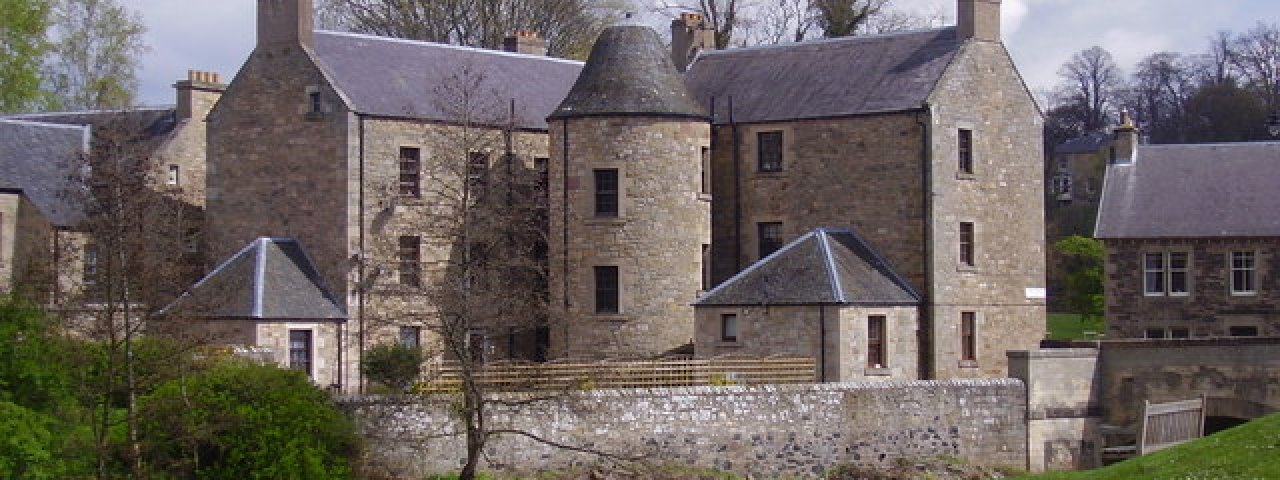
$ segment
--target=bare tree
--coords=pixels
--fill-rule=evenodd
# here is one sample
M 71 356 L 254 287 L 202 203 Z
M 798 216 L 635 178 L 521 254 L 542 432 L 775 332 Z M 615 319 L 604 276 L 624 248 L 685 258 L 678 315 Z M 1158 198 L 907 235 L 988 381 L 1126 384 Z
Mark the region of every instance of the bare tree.
M 1185 115 L 1186 103 L 1195 90 L 1194 72 L 1190 62 L 1180 54 L 1172 52 L 1161 52 L 1146 57 L 1136 66 L 1130 86 L 1126 93 L 1125 105 L 1143 125 L 1154 143 L 1173 143 L 1184 142 L 1186 137 L 1186 124 Z
M 1124 86 L 1124 80 L 1120 70 L 1110 53 L 1101 47 L 1095 46 L 1074 54 L 1070 60 L 1061 67 L 1058 73 L 1063 80 L 1059 87 L 1058 103 L 1068 103 L 1076 105 L 1073 110 L 1083 116 L 1079 120 L 1084 131 L 1096 131 L 1107 126 L 1114 109 L 1118 106 L 1119 96 Z
M 881 12 L 889 2 L 889 0 L 812 0 L 812 5 L 816 15 L 816 24 L 822 31 L 824 37 L 829 38 L 848 36 L 857 34 L 869 20 Z
M 1231 46 L 1230 62 L 1240 73 L 1245 84 L 1264 100 L 1268 108 L 1274 110 L 1280 107 L 1280 26 L 1260 22 L 1247 32 L 1235 37 Z
M 487 48 L 500 48 L 504 37 L 518 30 L 533 30 L 547 38 L 549 55 L 576 58 L 585 57 L 592 42 L 601 29 L 618 17 L 625 8 L 625 0 L 327 0 L 318 7 L 322 25 L 379 35 Z

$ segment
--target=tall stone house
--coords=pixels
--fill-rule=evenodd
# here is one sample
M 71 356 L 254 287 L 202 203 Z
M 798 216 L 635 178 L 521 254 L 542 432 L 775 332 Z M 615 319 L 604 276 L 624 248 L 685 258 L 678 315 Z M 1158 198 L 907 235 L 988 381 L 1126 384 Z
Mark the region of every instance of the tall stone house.
M 1116 129 L 1115 154 L 1107 166 L 1095 234 L 1105 244 L 1105 304 L 1108 336 L 1118 338 L 1171 338 L 1280 335 L 1280 281 L 1276 274 L 1280 266 L 1280 223 L 1275 214 L 1280 208 L 1272 193 L 1280 175 L 1280 142 L 1161 145 L 1139 145 L 1137 129 L 1127 122 Z
M 677 19 L 675 49 L 667 50 L 650 28 L 625 23 L 605 29 L 586 64 L 541 56 L 531 33 L 512 37 L 510 53 L 313 29 L 309 0 L 258 0 L 258 45 L 208 117 L 207 227 L 213 259 L 224 259 L 260 237 L 292 237 L 313 258 L 318 287 L 331 293 L 348 318 L 340 329 L 343 385 L 360 384 L 356 366 L 362 349 L 388 340 L 423 345 L 437 313 L 424 293 L 445 271 L 455 246 L 428 225 L 437 199 L 430 186 L 436 168 L 466 158 L 466 176 L 509 169 L 546 177 L 548 326 L 527 333 L 537 356 L 652 356 L 695 349 L 698 355 L 804 354 L 831 358 L 833 373 L 823 379 L 993 377 L 1006 375 L 1005 351 L 1036 346 L 1044 327 L 1044 260 L 1041 116 L 1000 40 L 997 0 L 958 0 L 959 26 L 922 31 L 712 52 L 696 15 Z M 831 255 L 830 261 L 806 264 L 843 275 L 821 287 L 835 293 L 856 280 L 876 286 L 877 302 L 862 302 L 856 294 L 806 298 L 790 319 L 745 282 L 739 283 L 752 305 L 712 304 L 717 292 L 794 239 L 798 256 Z M 458 116 L 458 81 L 498 104 L 497 115 Z M 516 356 L 514 331 L 499 328 L 477 333 L 483 355 Z M 863 370 L 873 317 L 893 336 L 878 369 Z M 828 326 L 848 331 L 822 340 L 793 332 L 795 324 Z M 723 315 L 739 312 L 739 342 L 725 342 Z M 500 140 L 481 147 L 457 142 L 471 128 Z M 772 282 L 798 282 L 816 273 L 793 270 Z M 756 341 L 769 335 L 794 342 Z
M 56 308 L 77 310 L 95 302 L 92 294 L 101 260 L 92 238 L 85 233 L 84 175 L 100 149 L 120 142 L 132 145 L 130 154 L 145 155 L 150 171 L 140 173 L 149 192 L 174 203 L 195 229 L 186 233 L 181 247 L 194 257 L 203 253 L 202 233 L 198 230 L 205 197 L 204 180 L 206 141 L 204 117 L 226 87 L 217 73 L 192 70 L 174 85 L 176 104 L 164 107 L 140 107 L 114 111 L 54 112 L 0 116 L 0 232 L 0 292 L 15 291 L 34 295 L 36 300 Z

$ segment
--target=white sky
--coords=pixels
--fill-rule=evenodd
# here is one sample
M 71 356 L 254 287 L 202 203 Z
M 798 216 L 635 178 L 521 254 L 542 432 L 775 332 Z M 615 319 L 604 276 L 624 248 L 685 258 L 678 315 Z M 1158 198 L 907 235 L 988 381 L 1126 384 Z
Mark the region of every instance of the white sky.
M 1208 37 L 1218 30 L 1245 31 L 1258 22 L 1280 23 L 1280 0 L 1003 0 L 1002 15 L 1004 40 L 1031 89 L 1047 89 L 1057 82 L 1056 71 L 1074 53 L 1098 44 L 1112 52 L 1121 67 L 1127 69 L 1146 55 L 1160 51 L 1195 53 L 1204 52 Z M 173 103 L 172 83 L 185 78 L 187 69 L 217 70 L 227 81 L 242 64 L 254 44 L 256 0 L 121 0 L 126 7 L 142 14 L 148 29 L 145 40 L 152 48 L 144 57 L 139 101 L 149 105 Z M 946 12 L 953 18 L 955 0 L 893 0 L 899 8 Z

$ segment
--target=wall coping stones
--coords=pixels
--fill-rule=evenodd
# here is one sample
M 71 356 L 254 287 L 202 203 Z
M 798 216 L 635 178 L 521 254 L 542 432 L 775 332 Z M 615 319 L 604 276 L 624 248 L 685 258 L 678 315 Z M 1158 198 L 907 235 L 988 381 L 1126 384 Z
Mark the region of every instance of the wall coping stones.
M 1041 349 L 1073 349 L 1084 348 L 1097 349 L 1124 348 L 1215 347 L 1247 346 L 1260 345 L 1280 345 L 1280 337 L 1211 337 L 1207 338 L 1169 339 L 1128 339 L 1106 340 L 1046 340 L 1041 342 Z
M 1045 348 L 1047 349 L 1027 350 L 1015 350 L 1006 352 L 1009 358 L 1030 359 L 1053 358 L 1085 358 L 1098 356 L 1099 352 L 1099 348 Z

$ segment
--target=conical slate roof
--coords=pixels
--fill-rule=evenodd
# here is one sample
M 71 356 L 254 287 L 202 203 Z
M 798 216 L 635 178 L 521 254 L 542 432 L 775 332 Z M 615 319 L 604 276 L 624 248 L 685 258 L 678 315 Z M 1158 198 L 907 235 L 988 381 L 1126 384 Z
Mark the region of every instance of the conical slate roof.
M 290 320 L 323 319 L 338 320 L 347 318 L 343 309 L 330 292 L 323 286 L 318 272 L 296 239 L 288 238 L 269 238 L 263 237 L 252 242 L 201 280 L 188 292 L 161 311 L 162 315 L 193 315 L 201 317 L 269 319 Z
M 862 239 L 849 229 L 817 229 L 798 238 L 702 296 L 694 305 L 701 306 L 792 305 L 917 305 L 921 297 Z
M 685 87 L 682 77 L 677 73 L 665 47 L 654 30 L 646 26 L 630 24 L 619 24 L 605 29 L 596 40 L 587 62 L 569 93 L 557 109 L 550 115 L 549 119 L 612 115 L 650 115 L 707 118 L 706 110 L 696 102 Z

